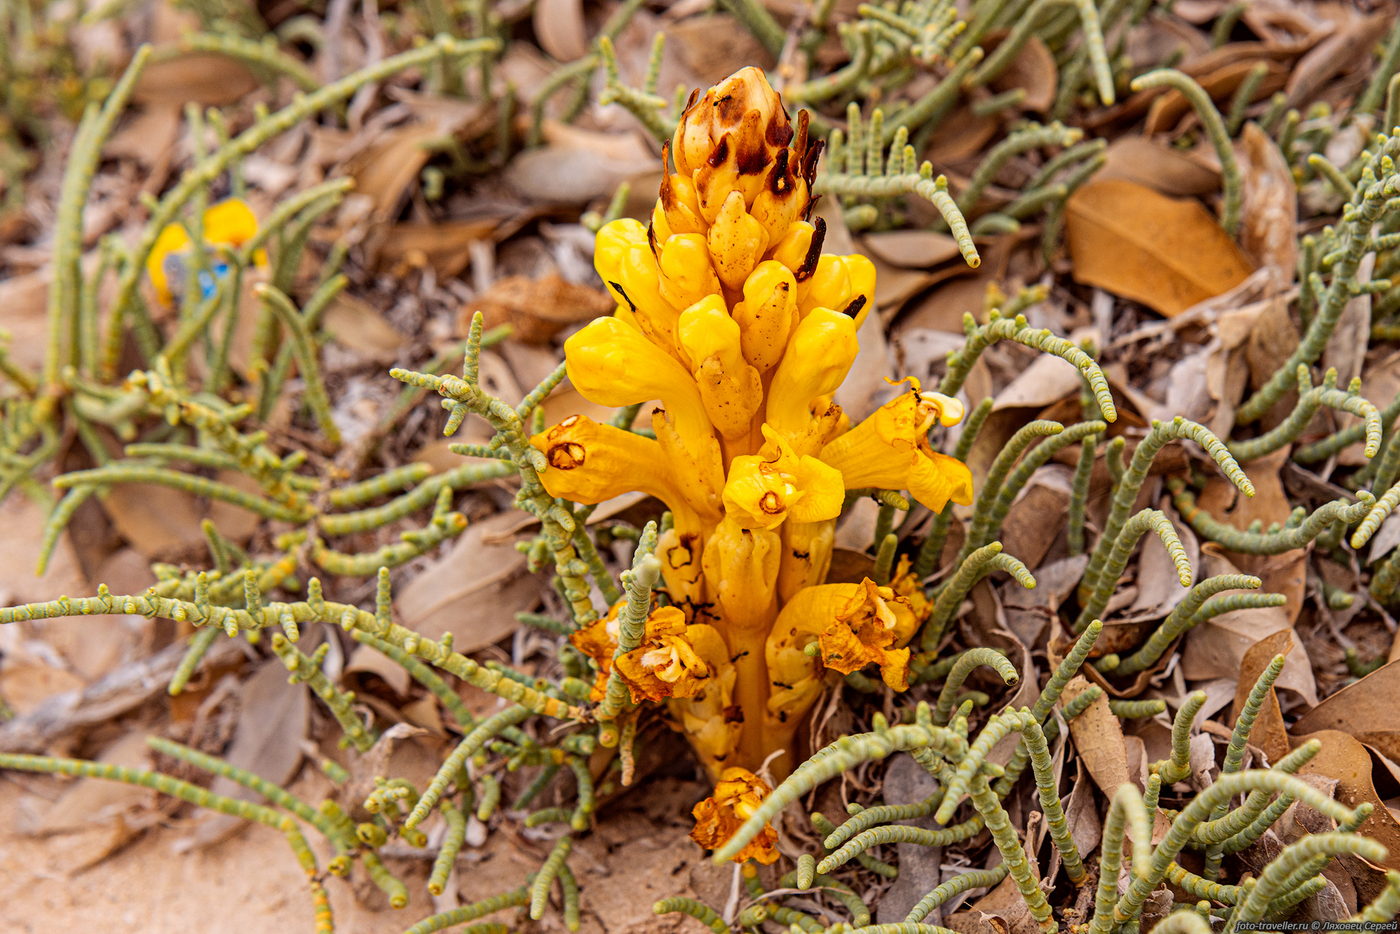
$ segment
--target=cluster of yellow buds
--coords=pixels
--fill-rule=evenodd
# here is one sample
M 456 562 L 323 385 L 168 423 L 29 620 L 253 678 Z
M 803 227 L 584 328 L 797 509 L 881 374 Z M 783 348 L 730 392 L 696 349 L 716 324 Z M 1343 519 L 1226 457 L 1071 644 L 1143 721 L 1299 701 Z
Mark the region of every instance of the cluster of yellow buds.
M 781 750 L 790 756 L 797 728 L 829 680 L 874 663 L 892 689 L 908 687 L 909 650 L 904 647 L 931 610 L 904 563 L 891 583 L 827 583 L 836 525 L 847 491 L 870 488 L 904 490 L 933 511 L 972 500 L 967 466 L 932 450 L 926 438 L 933 424 L 955 425 L 962 405 L 910 381 L 895 399 L 854 427 L 832 398 L 856 358 L 858 329 L 873 307 L 874 266 L 865 256 L 823 254 L 824 223 L 810 218 L 819 141 L 809 138 L 806 112 L 792 125 L 777 94 L 758 69 L 745 68 L 690 102 L 666 151 L 676 170 L 665 178 L 649 225 L 619 219 L 598 233 L 594 264 L 618 303 L 615 315 L 593 321 L 565 341 L 569 377 L 582 396 L 608 407 L 659 402 L 650 414 L 654 438 L 575 415 L 531 439 L 549 463 L 540 478 L 551 495 L 593 504 L 634 490 L 662 499 L 672 516 L 658 546 L 667 604 L 653 611 L 641 648 L 618 659 L 617 668 L 637 699 L 663 699 L 715 780 L 736 768 L 757 769 Z M 607 673 L 617 644 L 615 614 L 576 635 L 575 643 Z M 770 765 L 778 775 L 787 767 L 781 756 Z

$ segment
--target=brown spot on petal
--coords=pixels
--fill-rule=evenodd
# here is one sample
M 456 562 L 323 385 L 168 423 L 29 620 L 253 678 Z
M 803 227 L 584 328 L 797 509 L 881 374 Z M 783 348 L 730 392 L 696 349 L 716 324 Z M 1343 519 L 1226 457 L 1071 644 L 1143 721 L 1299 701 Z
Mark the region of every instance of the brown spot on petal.
M 554 468 L 564 470 L 570 470 L 575 469 L 583 465 L 586 459 L 586 449 L 581 443 L 565 441 L 551 446 L 547 454 L 549 465 Z
M 766 515 L 776 515 L 782 512 L 784 508 L 780 498 L 777 493 L 773 491 L 768 491 L 759 499 L 759 507 Z
M 707 160 L 708 164 L 713 168 L 717 168 L 725 163 L 728 159 L 729 147 L 729 135 L 725 134 L 715 145 Z
M 809 249 L 803 261 L 795 273 L 796 281 L 801 282 L 811 277 L 815 271 L 820 258 L 826 230 L 826 222 L 818 216 L 814 223 L 815 228 L 811 238 Z
M 844 308 L 842 313 L 854 319 L 866 305 L 868 299 L 863 295 L 859 295 Z

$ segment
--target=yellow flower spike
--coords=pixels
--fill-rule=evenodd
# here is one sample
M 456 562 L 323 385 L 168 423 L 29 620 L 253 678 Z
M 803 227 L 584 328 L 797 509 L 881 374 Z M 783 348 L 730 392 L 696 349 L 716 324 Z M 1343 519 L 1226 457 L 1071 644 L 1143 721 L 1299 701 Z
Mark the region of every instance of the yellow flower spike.
M 686 308 L 708 295 L 721 293 L 720 284 L 712 266 L 710 253 L 704 234 L 680 234 L 671 237 L 662 244 L 658 260 L 661 273 L 659 287 L 662 297 L 678 310 Z
M 692 371 L 709 418 L 726 441 L 733 442 L 748 438 L 753 417 L 763 402 L 762 382 L 758 371 L 744 360 L 740 347 L 740 327 L 729 315 L 722 298 L 717 295 L 709 295 L 681 313 L 678 323 L 678 337 L 684 354 L 692 363 Z
M 585 398 L 600 405 L 619 407 L 660 399 L 683 439 L 710 437 L 712 429 L 694 380 L 681 364 L 637 330 L 615 318 L 600 318 L 591 322 L 564 341 L 569 379 Z
M 743 299 L 734 306 L 732 316 L 741 329 L 741 346 L 744 358 L 762 374 L 778 364 L 786 349 L 789 337 L 798 320 L 796 297 L 796 280 L 791 271 L 774 259 L 759 264 L 742 284 Z
M 966 505 L 972 502 L 972 480 L 967 466 L 956 459 L 933 451 L 926 434 L 936 420 L 946 426 L 957 424 L 964 410 L 958 401 L 934 392 L 921 392 L 918 381 L 910 378 L 911 388 L 887 403 L 858 425 L 826 445 L 821 452 L 820 459 L 842 472 L 846 488 L 907 489 L 916 500 L 938 513 L 951 501 Z
M 856 328 L 860 328 L 865 319 L 873 309 L 876 279 L 876 269 L 872 261 L 860 254 L 850 254 L 843 257 L 851 288 L 852 298 L 864 298 L 864 301 L 853 316 Z M 848 305 L 847 313 L 850 313 Z
M 731 838 L 771 792 L 770 786 L 751 772 L 738 766 L 723 770 L 712 794 L 694 806 L 692 814 L 697 824 L 689 836 L 707 850 L 717 849 Z M 779 856 L 777 849 L 778 834 L 771 824 L 766 825 L 732 860 L 741 864 L 751 859 L 765 865 L 775 862 Z
M 879 666 L 884 683 L 896 692 L 908 689 L 910 649 L 903 647 L 917 630 L 918 620 L 908 600 L 898 595 L 892 587 L 878 585 L 866 577 L 859 585 L 833 585 L 856 588 L 818 636 L 820 656 L 826 667 L 846 675 L 872 664 Z
M 834 519 L 839 515 L 844 497 L 841 474 L 813 456 L 796 454 L 790 445 L 765 424 L 762 429 L 766 442 L 758 455 L 739 455 L 732 460 L 723 494 L 726 516 L 745 528 L 774 529 L 786 520 L 804 524 Z
M 763 529 L 745 529 L 732 519 L 727 518 L 716 526 L 705 542 L 702 561 L 708 598 L 715 604 L 723 621 L 722 629 L 737 671 L 735 698 L 743 717 L 738 751 L 740 763 L 756 766 L 762 762 L 767 750 L 763 740 L 762 727 L 768 684 L 764 645 L 769 627 L 777 615 L 776 582 L 781 554 L 781 540 L 777 533 Z
M 746 211 L 743 195 L 738 191 L 732 191 L 725 200 L 707 235 L 707 241 L 714 268 L 721 282 L 732 291 L 740 289 L 761 258 L 768 245 L 768 235 L 763 225 Z
M 830 568 L 834 549 L 835 521 L 798 522 L 790 520 L 781 527 L 783 547 L 778 580 L 779 599 L 784 605 L 803 589 L 824 582 Z
M 858 349 L 854 322 L 850 317 L 822 307 L 810 313 L 795 328 L 787 350 L 771 377 L 764 420 L 771 425 L 802 453 L 813 453 L 803 447 L 813 420 L 811 406 L 814 400 L 832 393 L 840 386 L 855 359 Z
M 675 471 L 656 469 L 668 459 L 661 443 L 632 432 L 596 422 L 586 416 L 574 415 L 530 439 L 531 445 L 545 454 L 549 467 L 540 474 L 540 480 L 550 495 L 586 505 L 599 503 L 632 491 L 641 491 L 662 500 L 683 523 L 699 526 L 698 508 L 702 503 L 693 502 L 680 485 Z

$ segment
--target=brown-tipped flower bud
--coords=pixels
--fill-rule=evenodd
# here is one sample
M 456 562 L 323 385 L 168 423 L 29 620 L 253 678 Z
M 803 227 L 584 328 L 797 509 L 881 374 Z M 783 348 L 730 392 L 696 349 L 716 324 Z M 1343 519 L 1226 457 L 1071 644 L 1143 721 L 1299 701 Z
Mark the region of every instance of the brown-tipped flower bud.
M 779 96 L 759 69 L 749 65 L 709 89 L 699 100 L 693 95 L 675 132 L 672 154 L 679 172 L 688 176 L 707 165 L 713 166 L 731 160 L 743 167 L 751 167 L 748 175 L 768 166 L 778 149 L 786 147 L 792 138 L 792 130 Z

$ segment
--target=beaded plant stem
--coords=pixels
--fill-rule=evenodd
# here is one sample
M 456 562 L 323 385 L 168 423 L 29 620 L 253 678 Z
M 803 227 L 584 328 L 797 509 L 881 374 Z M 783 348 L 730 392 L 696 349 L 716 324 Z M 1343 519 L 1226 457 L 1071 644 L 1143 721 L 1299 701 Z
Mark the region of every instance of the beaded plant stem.
M 1227 550 L 1256 555 L 1273 555 L 1303 547 L 1336 525 L 1346 526 L 1362 520 L 1376 505 L 1375 497 L 1368 491 L 1358 491 L 1356 501 L 1340 499 L 1324 504 L 1294 526 L 1263 532 L 1241 530 L 1216 518 L 1197 505 L 1194 495 L 1179 478 L 1174 478 L 1167 483 L 1177 511 L 1200 536 L 1219 543 Z
M 517 724 L 529 717 L 531 711 L 524 707 L 516 705 L 507 708 L 483 720 L 465 736 L 444 761 L 405 820 L 403 826 L 407 829 L 414 829 L 428 816 L 451 784 L 456 781 L 467 761 L 491 739 L 506 728 Z
M 1007 685 L 1017 684 L 1019 676 L 1015 668 L 1001 651 L 985 647 L 977 647 L 968 650 L 959 655 L 940 692 L 933 713 L 933 723 L 945 727 L 951 717 L 957 693 L 973 670 L 983 666 L 992 667 Z
M 607 682 L 605 696 L 594 713 L 599 722 L 610 722 L 631 705 L 630 692 L 617 663 L 622 656 L 636 649 L 642 643 L 647 619 L 651 611 L 652 591 L 660 577 L 661 563 L 654 553 L 658 538 L 657 524 L 653 521 L 648 523 L 643 532 L 634 556 L 632 569 L 623 575 L 627 599 L 618 616 L 618 646 L 614 652 L 612 668 Z
M 959 562 L 955 574 L 936 595 L 933 611 L 923 627 L 920 645 L 924 652 L 936 651 L 956 611 L 965 597 L 977 583 L 997 570 L 1011 574 L 1024 588 L 1033 589 L 1037 582 L 1020 559 L 1002 553 L 1001 542 L 993 542 L 972 552 Z
M 353 744 L 360 753 L 368 751 L 376 738 L 365 726 L 360 716 L 353 709 L 355 694 L 340 690 L 320 668 L 329 648 L 326 642 L 310 656 L 302 652 L 281 633 L 275 633 L 272 640 L 272 650 L 280 657 L 290 673 L 292 682 L 304 682 L 320 697 L 340 725 L 346 742 Z
M 145 787 L 197 806 L 265 825 L 282 832 L 287 839 L 300 865 L 309 877 L 314 877 L 318 871 L 314 855 L 293 819 L 268 807 L 216 794 L 198 786 L 161 773 L 104 763 L 32 755 L 0 753 L 0 768 L 109 780 Z
M 1232 933 L 1242 929 L 1248 930 L 1257 922 L 1263 919 L 1271 901 L 1288 893 L 1282 884 L 1292 874 L 1318 857 L 1357 856 L 1372 862 L 1383 862 L 1388 854 L 1387 848 L 1378 841 L 1353 833 L 1330 832 L 1313 834 L 1291 844 L 1265 866 L 1235 913 L 1227 930 Z
M 1061 450 L 1070 445 L 1096 436 L 1107 429 L 1106 423 L 1096 420 L 1075 424 L 1044 440 L 1030 450 L 1002 484 L 989 508 L 983 536 L 987 539 L 994 538 L 998 534 L 1005 519 L 1017 497 L 1026 486 L 1034 474 Z
M 1034 420 L 1018 429 L 997 454 L 984 480 L 975 504 L 971 526 L 966 539 L 954 563 L 961 564 L 976 549 L 987 543 L 993 533 L 993 524 L 995 512 L 994 502 L 1014 464 L 1036 438 L 1057 436 L 1064 431 L 1064 426 L 1057 422 L 1046 420 Z
M 1086 871 L 1070 833 L 1056 785 L 1053 764 L 1043 731 L 1028 707 L 1019 711 L 1009 710 L 992 717 L 961 760 L 946 786 L 947 792 L 934 816 L 935 822 L 944 823 L 951 818 L 964 792 L 971 789 L 974 806 L 986 821 L 995 838 L 998 832 L 993 822 L 1007 819 L 982 770 L 987 756 L 995 745 L 1013 732 L 1020 732 L 1029 750 L 1039 798 L 1049 833 L 1071 881 L 1079 884 L 1086 876 Z M 996 804 L 997 818 L 989 807 L 988 799 Z M 1013 865 L 1010 873 L 1015 876 L 1018 869 Z
M 1261 579 L 1249 575 L 1229 574 L 1211 577 L 1197 583 L 1136 652 L 1111 664 L 1098 664 L 1099 669 L 1125 675 L 1135 674 L 1155 664 L 1177 638 L 1201 620 L 1199 614 L 1208 599 L 1225 590 L 1236 589 L 1256 590 L 1262 585 Z
M 1156 454 L 1171 440 L 1191 439 L 1201 446 L 1231 481 L 1247 496 L 1254 496 L 1254 487 L 1219 438 L 1203 426 L 1178 416 L 1170 422 L 1155 421 L 1144 439 L 1138 444 L 1121 482 L 1116 484 L 1109 513 L 1080 585 L 1080 593 L 1086 595 L 1114 585 L 1115 581 L 1102 581 L 1104 567 L 1124 528 Z
M 913 573 L 918 581 L 928 577 L 941 555 L 953 516 L 952 506 L 946 506 L 943 511 L 935 516 L 928 535 L 922 544 L 912 565 Z M 956 459 L 965 462 L 979 433 L 995 403 L 994 399 L 988 398 L 981 401 L 972 411 L 963 423 L 962 430 L 952 456 Z
M 1285 656 L 1280 654 L 1274 657 L 1260 675 L 1251 689 L 1237 717 L 1221 768 L 1221 777 L 1240 772 L 1252 728 L 1286 661 Z M 1212 844 L 1207 848 L 1201 876 L 1214 882 L 1218 874 L 1223 856 L 1223 844 Z M 1224 816 L 1228 808 L 1228 802 L 1222 802 L 1209 812 L 1209 820 L 1217 820 Z
M 730 934 L 731 930 L 729 925 L 718 912 L 709 906 L 695 899 L 679 896 L 673 896 L 656 902 L 652 910 L 658 915 L 677 913 L 684 913 L 705 925 L 715 934 Z
M 1196 691 L 1186 697 L 1174 718 L 1171 736 L 1171 753 L 1170 758 L 1154 764 L 1154 769 L 1162 778 L 1163 784 L 1168 785 L 1185 780 L 1190 775 L 1189 752 L 1191 729 L 1196 716 L 1204 705 L 1208 697 L 1204 691 Z
M 1135 878 L 1142 878 L 1146 872 L 1151 856 L 1151 840 L 1152 818 L 1145 806 L 1142 796 L 1132 784 L 1125 784 L 1120 786 L 1113 796 L 1101 836 L 1099 877 L 1094 914 L 1089 927 L 1089 934 L 1110 934 L 1114 928 L 1114 907 L 1118 899 L 1118 887 L 1125 835 L 1130 837 L 1133 847 L 1132 871 Z
M 1222 117 L 1204 90 L 1192 78 L 1174 69 L 1161 69 L 1135 78 L 1130 85 L 1133 91 L 1165 86 L 1175 89 L 1187 99 L 1205 129 L 1220 162 L 1224 195 L 1221 225 L 1232 238 L 1237 234 L 1240 223 L 1242 199 L 1242 175 Z
M 985 325 L 978 325 L 971 314 L 964 315 L 964 329 L 968 339 L 962 348 L 949 354 L 947 371 L 937 390 L 946 395 L 956 395 L 963 385 L 980 355 L 992 343 L 1002 340 L 1009 340 L 1063 359 L 1078 368 L 1088 383 L 1104 422 L 1116 421 L 1117 413 L 1106 378 L 1092 357 L 1066 339 L 1055 336 L 1048 330 L 1031 329 L 1022 315 L 1006 319 L 993 309 Z
M 1354 812 L 1295 777 L 1271 771 L 1248 771 L 1222 775 L 1211 785 L 1196 795 L 1176 817 L 1165 837 L 1153 851 L 1148 872 L 1133 879 L 1128 889 L 1117 901 L 1106 923 L 1122 923 L 1137 918 L 1148 895 L 1162 883 L 1171 864 L 1187 843 L 1197 825 L 1218 807 L 1225 805 L 1238 794 L 1258 789 L 1273 793 L 1288 793 L 1313 809 L 1338 822 L 1347 820 Z
M 572 837 L 564 836 L 558 840 L 530 885 L 530 899 L 529 914 L 532 920 L 541 920 L 548 903 L 549 893 L 572 848 Z
M 412 678 L 425 687 L 451 715 L 458 725 L 467 728 L 473 727 L 477 721 L 458 694 L 430 667 L 421 660 L 403 651 L 397 646 L 361 630 L 354 630 L 351 634 L 355 640 L 380 652 L 404 668 Z
M 588 568 L 573 542 L 575 520 L 568 510 L 547 494 L 539 479 L 539 472 L 548 466 L 544 455 L 530 445 L 528 425 L 514 408 L 484 392 L 480 386 L 479 357 L 484 318 L 479 311 L 472 319 L 462 377 L 428 375 L 396 368 L 389 375 L 408 384 L 438 392 L 450 412 L 444 435 L 451 436 L 470 412 L 482 416 L 495 428 L 502 453 L 507 453 L 520 472 L 522 484 L 516 500 L 519 505 L 540 519 L 542 531 L 576 623 L 581 626 L 593 621 L 598 615 L 590 597 L 587 579 Z
M 1325 406 L 1347 412 L 1362 418 L 1365 441 L 1364 456 L 1373 458 L 1381 448 L 1382 421 L 1380 412 L 1375 405 L 1360 396 L 1360 379 L 1355 379 L 1347 390 L 1337 389 L 1337 371 L 1329 368 L 1321 385 L 1313 386 L 1308 366 L 1301 364 L 1296 369 L 1299 396 L 1295 407 L 1286 419 L 1273 429 L 1255 438 L 1230 442 L 1227 446 L 1236 459 L 1243 462 L 1254 460 L 1297 440 L 1321 407 Z
M 1166 549 L 1178 574 L 1178 580 L 1182 587 L 1191 587 L 1193 572 L 1180 539 L 1170 521 L 1160 510 L 1143 509 L 1121 526 L 1113 546 L 1096 578 L 1097 584 L 1089 591 L 1081 612 L 1074 625 L 1076 632 L 1082 629 L 1092 620 L 1102 615 L 1137 543 L 1149 531 L 1157 533 Z
M 530 895 L 528 887 L 521 888 L 440 913 L 423 920 L 407 929 L 403 934 L 429 934 L 462 924 L 508 908 L 525 906 L 529 903 Z
M 295 357 L 305 385 L 303 398 L 315 419 L 322 434 L 333 447 L 340 444 L 340 432 L 332 416 L 330 403 L 321 374 L 314 336 L 302 312 L 297 310 L 287 295 L 270 285 L 260 284 L 254 287 L 253 293 L 260 301 L 263 307 L 271 311 L 282 324 L 290 336 L 290 347 Z
M 1242 425 L 1260 419 L 1291 387 L 1299 364 L 1313 364 L 1321 357 L 1349 300 L 1364 289 L 1356 280 L 1363 255 L 1371 250 L 1371 228 L 1385 212 L 1394 211 L 1397 180 L 1393 173 L 1393 160 L 1400 152 L 1400 136 L 1381 136 L 1369 152 L 1353 196 L 1342 208 L 1341 218 L 1333 233 L 1335 247 L 1324 260 L 1331 259 L 1330 279 L 1320 295 L 1317 309 L 1296 349 L 1263 386 L 1241 404 L 1236 413 L 1236 424 Z
M 1003 864 L 991 869 L 975 870 L 958 875 L 939 885 L 927 894 L 913 907 L 905 918 L 905 922 L 920 922 L 949 899 L 975 888 L 992 888 L 1007 876 L 1007 867 Z
M 178 212 L 188 201 L 235 162 L 313 114 L 349 98 L 362 88 L 404 70 L 446 57 L 454 58 L 494 51 L 500 45 L 494 40 L 460 41 L 443 35 L 421 47 L 375 63 L 307 95 L 299 95 L 286 107 L 261 119 L 188 170 L 153 210 L 140 240 L 118 278 L 101 370 L 108 379 L 115 375 L 125 334 L 123 319 L 136 299 L 138 285 L 160 232 L 175 219 Z

